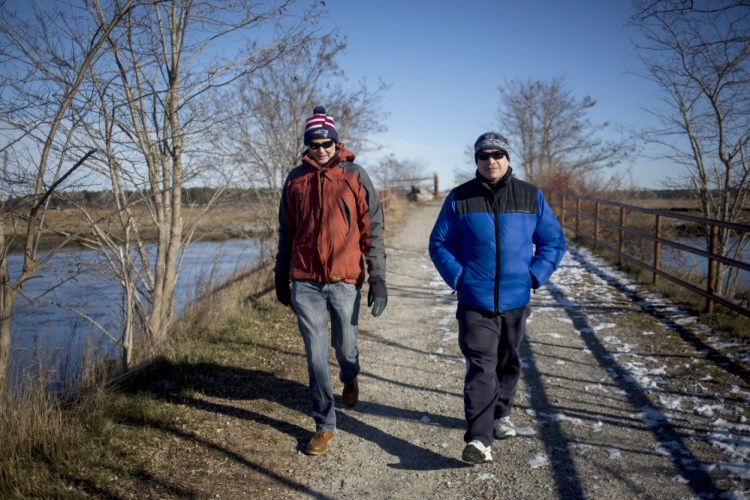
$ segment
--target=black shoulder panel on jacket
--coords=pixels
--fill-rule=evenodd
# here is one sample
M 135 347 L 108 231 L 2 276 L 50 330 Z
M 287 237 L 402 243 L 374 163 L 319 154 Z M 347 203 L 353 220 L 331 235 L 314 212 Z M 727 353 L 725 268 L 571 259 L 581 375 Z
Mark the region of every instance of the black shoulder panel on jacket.
M 497 213 L 519 212 L 524 213 L 536 213 L 538 188 L 532 184 L 513 178 L 508 181 L 506 185 L 494 192 L 476 178 L 459 186 L 452 191 L 456 205 L 456 210 L 459 215 L 473 213 L 493 213 L 495 201 L 497 205 Z
M 491 212 L 492 208 L 491 203 L 480 181 L 475 178 L 455 188 L 453 191 L 454 200 L 456 205 L 456 211 L 458 215 L 473 213 Z
M 531 184 L 514 178 L 510 183 L 508 195 L 505 200 L 504 207 L 501 208 L 500 212 L 511 212 L 536 213 L 537 209 L 537 200 L 538 188 Z
M 298 177 L 304 173 L 308 168 L 312 168 L 310 166 L 304 163 L 302 163 L 291 170 L 287 176 L 286 182 L 287 182 Z

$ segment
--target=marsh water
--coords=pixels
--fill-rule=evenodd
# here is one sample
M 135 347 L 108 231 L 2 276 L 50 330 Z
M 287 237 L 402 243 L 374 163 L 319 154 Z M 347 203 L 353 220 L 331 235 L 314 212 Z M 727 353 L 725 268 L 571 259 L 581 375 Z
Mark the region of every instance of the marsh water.
M 98 359 L 115 357 L 117 352 L 114 342 L 101 331 L 106 330 L 118 336 L 123 320 L 122 308 L 123 294 L 119 284 L 103 271 L 106 267 L 101 255 L 95 251 L 67 250 L 55 255 L 39 274 L 26 283 L 14 307 L 12 330 L 11 373 L 15 380 L 20 381 L 29 374 L 37 373 L 40 367 L 51 370 L 52 384 L 65 382 L 78 371 L 84 355 Z M 257 241 L 249 239 L 237 239 L 224 242 L 196 242 L 187 247 L 176 289 L 175 306 L 177 315 L 181 314 L 205 287 L 225 281 L 237 271 L 248 268 L 257 261 L 260 252 Z M 9 255 L 8 261 L 11 280 L 18 276 L 22 263 L 22 255 Z M 96 327 L 92 320 L 102 327 Z

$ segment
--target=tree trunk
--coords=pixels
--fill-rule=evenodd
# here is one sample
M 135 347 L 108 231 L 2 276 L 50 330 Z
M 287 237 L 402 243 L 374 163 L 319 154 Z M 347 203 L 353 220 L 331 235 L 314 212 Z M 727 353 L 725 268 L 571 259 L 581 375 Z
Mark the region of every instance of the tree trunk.
M 11 340 L 12 310 L 15 297 L 15 292 L 10 286 L 10 281 L 7 260 L 7 252 L 5 234 L 5 226 L 8 215 L 4 214 L 0 217 L 0 251 L 5 252 L 0 257 L 0 404 L 3 404 L 4 397 L 6 393 L 9 367 Z
M 132 282 L 128 281 L 125 285 L 125 314 L 122 338 L 121 367 L 123 372 L 127 371 L 132 365 L 133 348 L 134 338 L 134 292 Z

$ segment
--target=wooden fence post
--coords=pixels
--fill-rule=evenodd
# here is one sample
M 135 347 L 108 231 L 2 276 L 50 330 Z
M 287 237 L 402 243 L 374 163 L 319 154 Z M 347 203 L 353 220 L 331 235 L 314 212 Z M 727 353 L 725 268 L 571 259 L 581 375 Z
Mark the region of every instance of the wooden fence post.
M 655 214 L 655 237 L 657 238 L 654 243 L 653 267 L 658 271 L 660 264 L 660 243 L 658 239 L 661 237 L 661 217 L 659 214 Z M 659 276 L 656 272 L 654 272 L 652 282 L 655 286 L 657 284 Z
M 707 293 L 712 294 L 715 292 L 716 271 L 716 261 L 709 257 L 708 262 L 708 272 L 707 285 L 706 289 Z M 714 255 L 716 250 L 716 242 L 718 234 L 718 227 L 712 224 L 710 229 L 709 246 L 708 250 L 710 255 Z M 706 297 L 706 305 L 705 309 L 707 314 L 712 314 L 714 309 L 714 301 L 710 298 Z
M 625 233 L 624 229 L 625 217 L 625 212 L 624 207 L 620 207 L 619 222 L 619 243 L 618 250 L 619 248 L 618 259 L 618 266 L 622 267 L 623 263 L 624 245 L 624 237 Z
M 595 243 L 598 243 L 599 239 L 599 230 L 600 208 L 600 204 L 597 200 L 597 202 L 595 202 L 595 211 L 594 234 L 594 239 Z

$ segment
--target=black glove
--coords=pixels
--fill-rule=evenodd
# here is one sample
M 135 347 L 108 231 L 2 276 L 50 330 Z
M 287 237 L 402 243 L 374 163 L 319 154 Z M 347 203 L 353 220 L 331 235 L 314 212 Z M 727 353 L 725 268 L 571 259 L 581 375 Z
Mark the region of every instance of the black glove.
M 385 282 L 381 277 L 369 278 L 368 307 L 372 305 L 372 315 L 376 317 L 382 314 L 387 304 L 387 290 Z
M 291 290 L 289 278 L 287 273 L 275 273 L 275 289 L 277 298 L 280 303 L 285 306 L 291 306 Z

